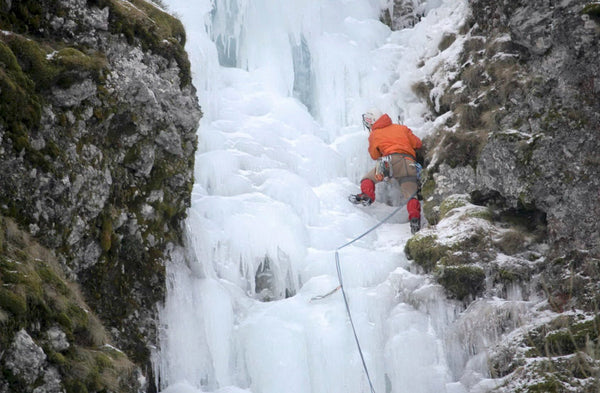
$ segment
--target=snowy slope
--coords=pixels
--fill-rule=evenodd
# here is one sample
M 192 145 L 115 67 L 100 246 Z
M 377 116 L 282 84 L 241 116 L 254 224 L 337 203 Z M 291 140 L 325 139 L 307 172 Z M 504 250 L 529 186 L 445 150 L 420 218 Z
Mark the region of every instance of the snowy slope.
M 322 301 L 310 302 L 311 297 L 327 292 L 338 285 L 333 254 L 336 248 L 371 228 L 394 209 L 400 198 L 393 187 L 378 184 L 378 202 L 368 208 L 347 203 L 347 195 L 358 191 L 357 181 L 372 165 L 366 149 L 367 133 L 361 128 L 360 114 L 373 105 L 400 119 L 422 137 L 433 131 L 436 122 L 426 119 L 427 110 L 410 89 L 414 83 L 439 70 L 439 66 L 457 56 L 459 42 L 440 53 L 437 46 L 444 33 L 457 31 L 468 11 L 466 1 L 427 1 L 418 5 L 425 15 L 415 27 L 393 32 L 379 21 L 380 1 L 334 0 L 325 2 L 318 0 L 227 0 L 217 1 L 213 10 L 209 0 L 195 1 L 171 0 L 167 5 L 185 22 L 194 81 L 204 113 L 198 132 L 199 140 L 192 205 L 188 218 L 189 256 L 176 258 L 168 268 L 169 282 L 167 303 L 162 313 L 163 335 L 155 363 L 163 392 L 201 392 L 307 393 L 366 392 L 369 388 L 339 291 Z M 376 392 L 466 392 L 459 379 L 449 359 L 461 358 L 444 343 L 447 328 L 457 312 L 455 305 L 446 301 L 441 289 L 425 276 L 412 273 L 403 250 L 410 233 L 404 209 L 383 226 L 340 253 L 343 274 L 357 331 Z

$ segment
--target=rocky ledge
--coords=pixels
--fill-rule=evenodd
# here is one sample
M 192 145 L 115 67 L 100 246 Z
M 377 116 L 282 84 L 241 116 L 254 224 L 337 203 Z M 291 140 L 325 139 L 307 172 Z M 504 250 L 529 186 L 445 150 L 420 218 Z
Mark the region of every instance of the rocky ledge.
M 439 128 L 425 141 L 427 169 L 422 191 L 425 215 L 430 226 L 407 242 L 406 252 L 421 272 L 429 273 L 461 307 L 447 338 L 448 345 L 461 345 L 466 359 L 452 359 L 454 376 L 473 391 L 518 392 L 596 392 L 600 387 L 600 319 L 598 315 L 600 272 L 600 138 L 600 47 L 600 7 L 597 2 L 570 0 L 559 2 L 470 0 L 471 15 L 458 34 L 448 35 L 440 44 L 439 50 L 459 54 L 436 66 L 434 75 L 414 86 L 414 92 L 427 102 Z M 452 334 L 467 331 L 473 332 L 459 337 Z
M 149 359 L 152 346 L 156 343 L 156 305 L 164 298 L 164 267 L 171 251 L 182 245 L 183 221 L 190 202 L 197 123 L 201 117 L 185 49 L 185 33 L 181 22 L 144 0 L 26 0 L 0 2 L 0 211 L 12 234 L 46 251 L 39 257 L 27 251 L 24 242 L 5 241 L 0 264 L 0 369 L 0 391 L 71 392 L 153 390 Z

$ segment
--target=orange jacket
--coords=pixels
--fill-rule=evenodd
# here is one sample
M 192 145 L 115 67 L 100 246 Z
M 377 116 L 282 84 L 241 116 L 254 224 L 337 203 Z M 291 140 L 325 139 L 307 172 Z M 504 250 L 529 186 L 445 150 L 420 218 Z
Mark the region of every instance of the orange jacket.
M 393 124 L 389 116 L 384 113 L 373 125 L 368 139 L 369 143 L 368 151 L 373 159 L 375 160 L 381 157 L 395 153 L 407 154 L 415 158 L 416 156 L 415 150 L 422 147 L 422 141 L 416 136 L 415 136 L 409 128 L 403 125 Z

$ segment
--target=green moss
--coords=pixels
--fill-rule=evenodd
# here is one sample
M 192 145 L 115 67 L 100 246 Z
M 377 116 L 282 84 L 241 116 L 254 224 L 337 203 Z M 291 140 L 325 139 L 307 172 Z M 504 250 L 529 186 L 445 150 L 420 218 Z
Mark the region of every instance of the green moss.
M 437 224 L 439 220 L 438 202 L 432 199 L 434 194 L 436 185 L 435 181 L 432 176 L 427 172 L 426 179 L 421 188 L 421 193 L 423 197 L 423 211 L 426 218 L 429 223 L 433 225 Z
M 95 51 L 91 56 L 71 47 L 61 49 L 52 59 L 52 62 L 56 67 L 58 71 L 54 81 L 60 88 L 68 88 L 73 84 L 81 81 L 89 77 L 99 83 L 104 81 L 104 72 L 107 68 L 107 62 L 105 56 Z
M 70 332 L 73 328 L 73 322 L 72 322 L 70 317 L 68 316 L 66 312 L 59 312 L 55 317 L 56 322 L 64 329 Z
M 2 273 L 1 282 L 4 284 L 17 284 L 23 281 L 23 277 L 22 273 L 18 269 L 16 262 L 7 259 L 1 256 L 0 261 L 0 272 Z
M 490 243 L 491 239 L 489 238 L 488 234 L 481 229 L 477 229 L 469 234 L 469 236 L 465 238 L 458 242 L 454 243 L 451 247 L 452 250 L 462 252 L 466 251 L 473 252 L 479 252 L 481 253 L 489 251 L 491 245 Z
M 553 376 L 548 376 L 545 381 L 527 387 L 527 393 L 557 393 L 561 390 L 562 386 Z
M 0 121 L 7 130 L 7 135 L 13 142 L 17 151 L 28 148 L 29 144 L 27 134 L 29 129 L 38 128 L 41 117 L 41 101 L 34 91 L 34 83 L 25 73 L 17 62 L 17 58 L 8 45 L 0 40 Z
M 46 31 L 44 28 L 47 22 L 45 16 L 46 11 L 45 7 L 51 7 L 57 16 L 62 16 L 63 10 L 58 1 L 52 0 L 41 1 L 37 0 L 21 0 L 13 3 L 9 9 L 4 8 L 0 14 L 0 29 L 4 30 L 8 30 L 20 33 L 41 34 Z
M 425 236 L 418 234 L 407 241 L 405 248 L 405 252 L 408 258 L 413 260 L 427 272 L 431 272 L 440 259 L 445 256 L 448 250 L 446 246 L 437 243 L 437 236 L 433 235 L 427 235 Z
M 545 339 L 545 343 L 547 344 L 549 353 L 560 356 L 563 355 L 574 353 L 576 349 L 576 344 L 573 335 L 569 332 L 565 330 L 560 331 L 548 334 Z
M 3 219 L 1 215 L 0 218 L 0 255 L 4 255 L 3 254 L 5 250 L 4 245 L 5 241 L 4 236 L 5 238 L 5 233 L 3 225 Z M 2 263 L 2 259 L 4 258 L 0 258 L 0 264 Z
M 440 267 L 436 272 L 436 279 L 451 295 L 453 297 L 459 300 L 465 300 L 469 297 L 473 297 L 473 298 L 482 293 L 485 288 L 485 272 L 481 268 L 473 266 L 466 266 L 450 266 Z
M 583 14 L 587 14 L 595 18 L 599 18 L 600 20 L 600 4 L 597 2 L 593 2 L 585 5 L 582 11 Z
M 448 253 L 440 259 L 438 264 L 444 266 L 459 266 L 467 264 L 470 264 L 474 262 L 471 254 L 467 252 L 463 252 L 459 251 L 460 252 L 456 252 Z
M 10 48 L 2 41 L 0 39 L 0 60 L 4 65 L 4 71 L 14 73 L 20 75 L 22 71 L 14 54 Z
M 59 294 L 63 296 L 67 296 L 71 295 L 71 291 L 62 278 L 48 265 L 42 262 L 38 262 L 37 273 L 45 285 L 52 288 L 54 290 Z
M 0 307 L 5 310 L 11 312 L 16 318 L 23 317 L 28 311 L 26 299 L 21 295 L 5 288 L 0 288 Z
M 53 364 L 60 366 L 58 367 L 63 367 L 67 365 L 67 361 L 64 355 L 60 353 L 52 351 L 45 351 L 48 355 L 48 361 Z
M 598 339 L 600 331 L 600 316 L 592 320 L 580 323 L 576 323 L 562 330 L 546 335 L 546 342 L 550 352 L 558 356 L 570 354 L 580 351 L 585 351 L 589 346 L 597 348 L 596 350 L 600 349 Z M 593 353 L 590 355 L 597 357 L 600 353 Z
M 600 317 L 597 317 L 592 320 L 582 322 L 578 322 L 571 316 L 562 316 L 530 332 L 527 343 L 533 348 L 527 353 L 529 357 L 549 356 L 549 357 L 569 355 L 579 352 L 585 352 L 595 358 L 600 357 L 600 344 L 599 340 L 600 330 Z
M 105 215 L 102 220 L 102 226 L 100 238 L 100 243 L 103 251 L 108 252 L 111 248 L 112 244 L 113 230 L 112 221 L 109 215 Z
M 494 215 L 490 208 L 488 207 L 489 208 L 481 209 L 477 209 L 470 211 L 466 212 L 466 217 L 477 218 L 492 222 L 494 219 Z
M 90 371 L 86 377 L 85 382 L 86 380 L 86 386 L 88 389 L 88 391 L 95 392 L 99 391 L 103 388 L 103 384 L 100 375 L 99 371 L 95 368 L 91 370 Z
M 110 357 L 102 353 L 98 353 L 97 355 L 96 353 L 95 359 L 96 363 L 100 369 L 106 368 L 112 366 L 112 361 Z
M 168 59 L 172 59 L 176 61 L 180 69 L 181 86 L 188 86 L 191 82 L 191 70 L 189 61 L 184 48 L 186 39 L 184 27 L 178 19 L 159 9 L 150 3 L 143 0 L 131 0 L 131 3 L 114 0 L 88 0 L 88 4 L 94 5 L 100 8 L 109 7 L 109 27 L 111 32 L 115 34 L 122 34 L 130 44 L 135 44 L 138 40 L 144 50 L 150 50 Z
M 507 283 L 512 283 L 520 281 L 522 278 L 519 274 L 511 270 L 503 268 L 498 269 L 498 279 L 500 282 Z
M 47 56 L 52 50 L 52 48 L 44 46 L 35 41 L 19 35 L 11 35 L 4 38 L 5 41 L 15 55 L 22 70 L 35 85 L 36 91 L 41 91 L 50 88 L 59 72 L 59 70 L 52 62 L 48 60 Z
M 54 57 L 56 63 L 66 68 L 73 69 L 77 69 L 83 71 L 93 71 L 100 72 L 106 65 L 106 59 L 97 53 L 93 56 L 89 56 L 74 48 L 69 47 L 60 50 Z
M 48 141 L 41 151 L 34 150 L 30 143 L 29 135 L 35 130 L 39 128 L 45 92 L 55 85 L 65 88 L 88 77 L 92 77 L 98 81 L 101 80 L 106 64 L 104 56 L 97 53 L 88 56 L 74 48 L 63 48 L 54 56 L 49 56 L 55 49 L 17 34 L 0 36 L 0 123 L 7 131 L 6 135 L 17 153 L 25 152 L 29 163 L 46 172 L 54 171 L 53 161 L 64 154 L 54 142 Z
M 86 385 L 81 381 L 75 379 L 71 379 L 66 381 L 65 382 L 64 386 L 65 384 L 66 393 L 88 393 L 88 390 Z
M 424 184 L 422 185 L 421 190 L 423 197 L 426 201 L 429 197 L 433 196 L 435 189 L 436 185 L 435 181 L 432 176 L 427 176 L 427 178 Z
M 439 208 L 439 219 L 441 220 L 453 209 L 462 207 L 466 206 L 469 202 L 466 197 L 460 196 L 451 196 L 442 202 Z
M 77 330 L 85 330 L 89 326 L 89 322 L 88 313 L 79 305 L 75 303 L 71 303 L 68 307 L 66 314 L 71 322 L 74 331 Z
M 43 45 L 38 42 L 16 34 L 13 34 L 2 38 L 16 59 L 21 71 L 33 82 L 36 92 L 42 92 L 56 85 L 65 88 L 90 76 L 97 82 L 103 81 L 103 73 L 106 69 L 107 63 L 105 56 L 99 52 L 84 53 L 73 47 L 67 47 L 56 49 L 48 45 Z M 0 55 L 6 55 L 6 50 L 1 50 Z M 14 72 L 14 64 L 11 64 L 11 68 Z M 56 46 L 63 45 L 57 43 Z

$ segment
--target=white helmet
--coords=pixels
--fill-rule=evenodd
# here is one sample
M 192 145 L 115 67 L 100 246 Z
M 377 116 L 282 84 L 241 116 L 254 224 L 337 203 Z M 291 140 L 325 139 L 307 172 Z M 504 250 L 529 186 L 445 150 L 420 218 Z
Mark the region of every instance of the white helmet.
M 367 110 L 362 116 L 363 124 L 370 132 L 372 126 L 383 114 L 381 111 L 376 108 L 374 108 Z

